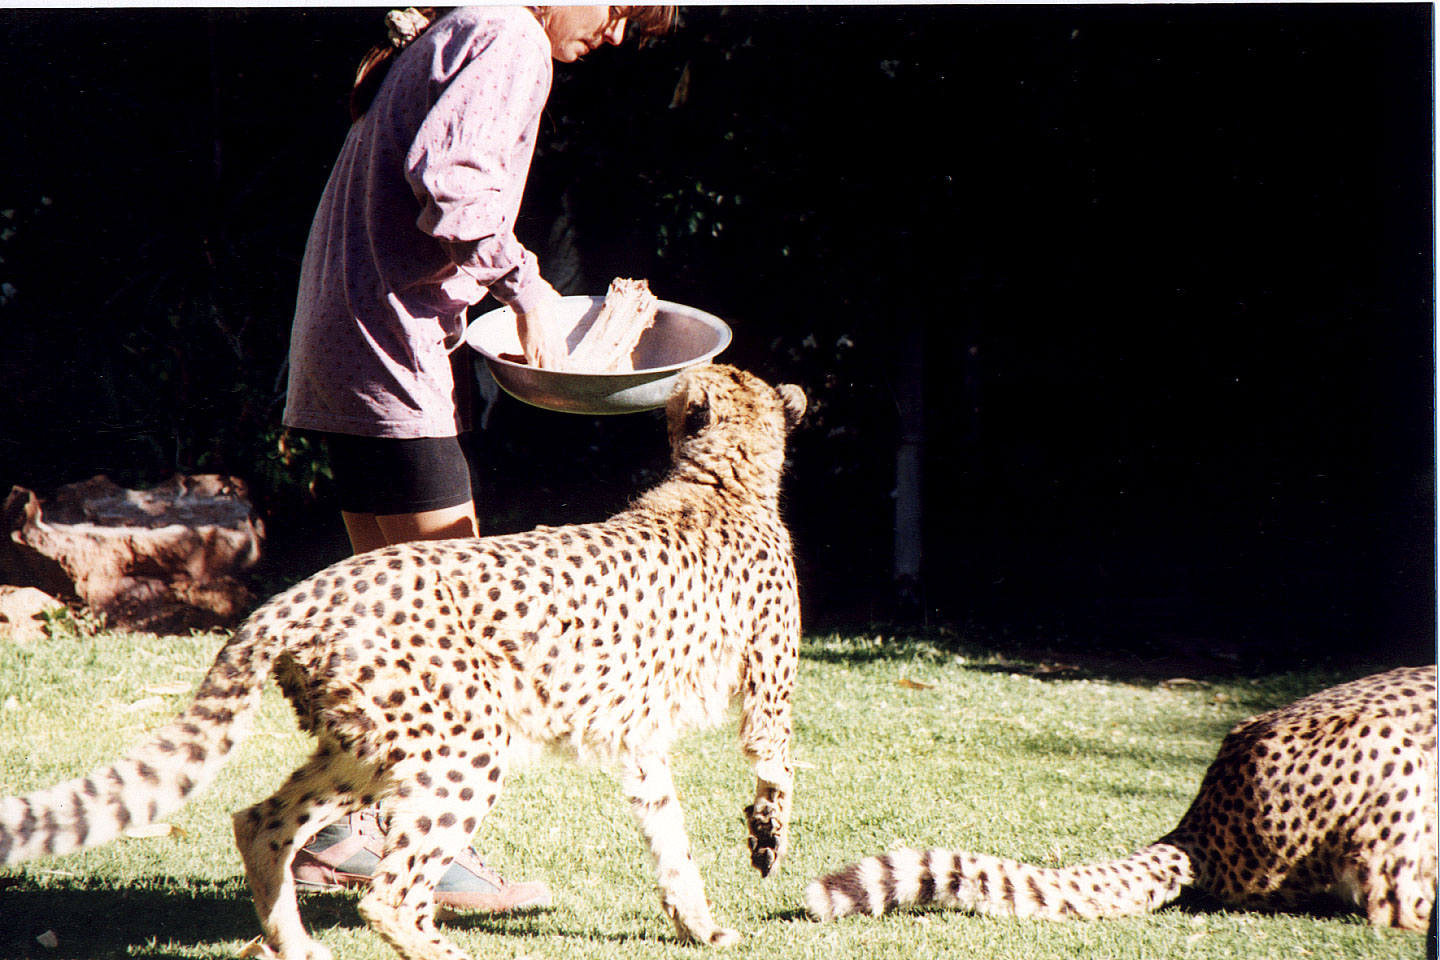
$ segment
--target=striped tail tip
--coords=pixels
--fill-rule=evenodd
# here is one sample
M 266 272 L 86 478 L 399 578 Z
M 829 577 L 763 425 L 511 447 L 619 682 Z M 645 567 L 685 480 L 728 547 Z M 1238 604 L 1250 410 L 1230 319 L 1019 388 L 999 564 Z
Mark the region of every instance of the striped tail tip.
M 805 889 L 806 908 L 810 916 L 819 921 L 831 920 L 857 914 L 881 915 L 887 910 L 897 905 L 892 888 L 880 874 L 888 872 L 888 858 L 869 858 L 847 865 L 831 873 L 815 879 Z

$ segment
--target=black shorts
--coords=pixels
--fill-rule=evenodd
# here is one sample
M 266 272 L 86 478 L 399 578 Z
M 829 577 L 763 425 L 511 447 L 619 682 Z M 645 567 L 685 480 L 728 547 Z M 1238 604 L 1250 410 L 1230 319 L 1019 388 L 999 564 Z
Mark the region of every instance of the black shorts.
M 385 515 L 422 512 L 457 506 L 473 499 L 479 487 L 472 433 L 464 433 L 457 437 L 405 439 L 374 438 L 334 433 L 321 433 L 327 444 L 333 476 L 338 490 L 341 509 L 346 512 Z

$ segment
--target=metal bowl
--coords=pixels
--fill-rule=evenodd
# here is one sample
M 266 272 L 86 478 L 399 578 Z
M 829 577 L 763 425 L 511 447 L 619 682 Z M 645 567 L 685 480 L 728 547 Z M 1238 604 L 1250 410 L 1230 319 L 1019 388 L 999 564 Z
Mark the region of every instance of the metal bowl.
M 709 313 L 676 303 L 659 301 L 655 324 L 642 335 L 631 355 L 634 372 L 590 373 L 545 370 L 503 358 L 503 353 L 519 357 L 521 350 L 513 310 L 507 306 L 485 313 L 470 323 L 465 334 L 466 344 L 481 356 L 475 357 L 477 378 L 486 376 L 483 366 L 505 392 L 521 401 L 550 411 L 594 415 L 631 413 L 663 406 L 680 372 L 708 362 L 728 346 L 733 336 L 727 324 Z M 562 317 L 572 326 L 566 344 L 572 350 L 593 324 L 605 299 L 601 296 L 570 296 L 562 298 Z

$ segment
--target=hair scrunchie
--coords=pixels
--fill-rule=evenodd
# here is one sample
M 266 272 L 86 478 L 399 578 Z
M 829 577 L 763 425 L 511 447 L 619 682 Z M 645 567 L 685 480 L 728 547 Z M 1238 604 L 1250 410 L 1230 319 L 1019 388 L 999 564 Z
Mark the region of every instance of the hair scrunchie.
M 431 24 L 434 11 L 423 11 L 413 7 L 408 8 L 391 10 L 386 15 L 385 20 L 390 44 L 398 50 L 402 50 L 423 33 Z

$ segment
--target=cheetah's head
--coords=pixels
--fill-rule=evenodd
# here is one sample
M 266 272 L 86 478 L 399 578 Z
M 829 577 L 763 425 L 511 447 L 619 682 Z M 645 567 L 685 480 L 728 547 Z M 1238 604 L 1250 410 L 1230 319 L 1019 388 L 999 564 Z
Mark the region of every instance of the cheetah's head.
M 787 383 L 774 388 L 754 375 L 731 366 L 714 364 L 692 369 L 680 377 L 666 405 L 668 431 L 676 467 L 687 463 L 722 482 L 739 482 L 759 493 L 762 487 L 777 485 L 783 464 L 785 438 L 788 430 L 799 424 L 808 403 L 801 387 Z

